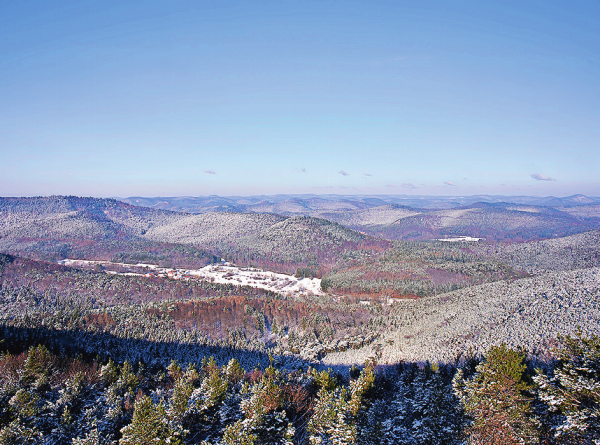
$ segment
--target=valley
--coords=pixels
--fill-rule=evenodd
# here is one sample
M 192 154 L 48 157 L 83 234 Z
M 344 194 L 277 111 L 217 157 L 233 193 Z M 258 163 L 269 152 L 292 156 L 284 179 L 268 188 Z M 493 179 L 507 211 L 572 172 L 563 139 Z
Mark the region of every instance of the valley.
M 45 198 L 0 198 L 0 325 L 3 353 L 0 357 L 0 409 L 0 437 L 23 437 L 24 431 L 36 431 L 60 444 L 80 436 L 95 445 L 115 444 L 134 426 L 142 403 L 170 409 L 161 415 L 172 423 L 160 434 L 189 443 L 230 444 L 236 437 L 262 437 L 258 443 L 313 443 L 320 437 L 335 438 L 337 429 L 352 428 L 352 443 L 371 444 L 382 431 L 388 443 L 417 443 L 415 437 L 429 437 L 432 443 L 462 444 L 469 419 L 461 408 L 457 378 L 476 379 L 493 355 L 507 347 L 527 364 L 526 379 L 551 379 L 561 364 L 560 351 L 572 347 L 579 351 L 568 360 L 585 360 L 576 354 L 600 354 L 594 347 L 600 333 L 600 230 L 594 204 L 553 207 L 529 203 L 456 203 L 431 200 L 429 208 L 327 196 L 310 202 L 327 207 L 293 214 L 257 213 L 256 209 L 268 210 L 266 202 L 241 212 L 212 210 L 199 213 L 135 206 L 111 199 L 52 196 Z M 549 395 L 539 386 L 534 395 L 541 411 L 539 437 L 551 443 L 552 424 L 560 421 L 543 402 Z M 417 407 L 445 399 L 438 417 Z M 300 206 L 299 198 L 279 199 L 269 209 L 293 202 Z M 72 385 L 78 385 L 69 403 L 63 397 Z M 49 372 L 27 364 L 40 359 Z M 274 403 L 261 415 L 261 407 L 266 397 Z M 423 429 L 421 421 L 438 425 L 431 430 Z M 323 412 L 335 412 L 338 417 L 325 419 Z M 175 412 L 178 396 L 186 402 Z M 67 411 L 72 423 L 61 420 Z
M 451 235 L 425 241 L 388 239 L 352 230 L 355 212 L 371 227 L 387 227 L 427 212 L 408 208 L 376 207 L 345 212 L 347 226 L 315 217 L 252 213 L 212 212 L 194 214 L 138 207 L 108 199 L 65 197 L 0 199 L 0 249 L 16 261 L 4 265 L 4 311 L 13 326 L 21 326 L 19 313 L 25 308 L 29 322 L 36 312 L 42 325 L 48 324 L 48 314 L 64 313 L 70 305 L 78 306 L 78 318 L 101 319 L 98 311 L 121 311 L 108 318 L 127 320 L 140 311 L 150 314 L 154 304 L 195 305 L 197 300 L 218 303 L 221 298 L 243 298 L 259 305 L 225 322 L 227 310 L 208 323 L 202 320 L 203 309 L 193 309 L 187 316 L 161 308 L 161 323 L 180 326 L 170 334 L 200 336 L 201 343 L 281 354 L 282 364 L 291 357 L 322 366 L 359 364 L 376 357 L 384 363 L 418 360 L 451 362 L 467 350 L 481 354 L 499 339 L 534 354 L 546 354 L 559 334 L 573 334 L 575 327 L 593 335 L 600 320 L 595 307 L 598 289 L 597 269 L 600 265 L 600 230 L 593 230 L 563 237 L 542 238 L 549 226 L 556 233 L 568 232 L 571 224 L 556 218 L 557 209 L 532 207 L 527 204 L 484 204 L 449 210 L 436 210 L 441 226 L 457 228 Z M 493 241 L 493 233 L 506 233 L 507 224 L 520 229 L 526 224 L 538 240 L 523 242 Z M 264 298 L 295 308 L 292 315 L 281 318 L 276 310 L 266 310 Z M 482 238 L 473 237 L 465 224 L 456 222 L 468 217 Z M 348 205 L 345 198 L 336 201 L 328 197 L 329 207 Z M 335 323 L 333 319 L 348 310 L 350 321 Z M 345 337 L 355 347 L 339 349 L 339 339 Z M 130 329 L 116 323 L 114 333 Z M 138 334 L 140 338 L 155 338 L 155 333 Z M 36 305 L 24 304 L 30 293 Z M 572 281 L 581 274 L 581 283 Z
M 307 295 L 319 295 L 324 293 L 321 287 L 321 280 L 317 278 L 307 278 L 275 273 L 255 268 L 240 268 L 223 260 L 218 264 L 206 266 L 200 269 L 183 269 L 161 268 L 156 265 L 140 263 L 136 264 L 120 263 L 105 261 L 81 260 L 66 259 L 58 262 L 59 264 L 71 267 L 101 269 L 106 273 L 127 276 L 136 276 L 166 278 L 177 280 L 197 280 L 226 285 L 247 286 L 280 293 L 287 296 Z

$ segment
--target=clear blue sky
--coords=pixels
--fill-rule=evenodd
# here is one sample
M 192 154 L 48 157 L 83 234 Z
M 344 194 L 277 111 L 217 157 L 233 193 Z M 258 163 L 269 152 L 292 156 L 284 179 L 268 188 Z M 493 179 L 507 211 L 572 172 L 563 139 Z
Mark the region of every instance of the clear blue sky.
M 0 196 L 64 194 L 106 196 L 240 195 L 285 193 L 498 194 L 563 195 L 578 193 L 600 196 L 600 5 L 599 1 L 245 1 L 22 1 L 0 3 Z

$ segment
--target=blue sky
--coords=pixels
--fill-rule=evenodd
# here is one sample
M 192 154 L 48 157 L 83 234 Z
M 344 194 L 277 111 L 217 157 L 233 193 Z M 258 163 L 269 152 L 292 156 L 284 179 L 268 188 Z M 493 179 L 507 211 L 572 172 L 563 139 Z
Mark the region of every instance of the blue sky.
M 0 16 L 0 196 L 64 194 L 106 196 L 238 195 L 292 193 L 484 195 L 488 194 L 569 195 L 577 192 L 600 197 L 600 3 L 583 1 L 378 1 L 120 1 L 94 2 L 79 0 L 1 2 Z

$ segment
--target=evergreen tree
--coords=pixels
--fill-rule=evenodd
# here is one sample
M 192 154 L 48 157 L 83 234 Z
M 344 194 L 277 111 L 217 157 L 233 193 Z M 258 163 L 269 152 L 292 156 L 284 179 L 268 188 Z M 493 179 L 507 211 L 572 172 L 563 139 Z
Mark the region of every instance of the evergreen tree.
M 147 396 L 142 396 L 137 399 L 134 406 L 134 411 L 132 420 L 130 424 L 121 430 L 122 436 L 118 445 L 184 445 L 180 434 L 172 429 L 167 420 L 166 411 L 162 403 L 157 406 L 153 404 L 151 399 Z
M 181 376 L 175 383 L 170 401 L 168 412 L 169 417 L 177 422 L 181 423 L 188 408 L 189 401 L 194 389 L 192 385 L 185 376 Z
M 34 392 L 20 389 L 9 399 L 10 412 L 13 419 L 10 423 L 0 430 L 0 443 L 10 445 L 35 443 L 35 439 L 42 436 L 41 432 L 35 427 L 35 421 L 41 410 L 40 404 L 41 400 L 39 395 Z
M 554 425 L 552 429 L 555 437 L 560 443 L 569 444 L 586 444 L 594 445 L 600 443 L 600 337 L 596 336 L 587 339 L 578 334 L 574 337 L 568 337 L 562 338 L 562 347 L 556 351 L 558 357 L 560 361 L 554 372 L 554 376 L 550 378 L 544 375 L 538 369 L 538 374 L 534 379 L 538 386 L 540 399 L 548 405 Z
M 72 445 L 113 445 L 116 443 L 103 438 L 99 435 L 98 429 L 94 428 L 83 438 L 78 437 L 72 440 Z
M 125 361 L 121 369 L 121 372 L 118 381 L 119 384 L 127 388 L 131 393 L 136 389 L 138 385 L 140 380 L 138 376 L 134 373 L 133 368 L 129 362 L 130 361 Z
M 310 434 L 309 439 L 311 444 L 316 445 L 326 444 L 337 445 L 348 445 L 357 443 L 358 437 L 358 424 L 365 408 L 365 395 L 374 385 L 374 372 L 371 364 L 367 364 L 358 378 L 350 382 L 349 387 L 330 389 L 329 385 L 322 386 L 318 393 L 313 415 L 309 421 L 307 429 Z M 323 382 L 332 382 L 327 378 L 323 378 Z
M 102 380 L 106 386 L 110 385 L 114 383 L 118 380 L 119 376 L 119 372 L 118 368 L 112 359 L 109 359 L 108 363 L 101 368 L 100 372 L 100 376 L 101 382 Z
M 40 346 L 30 348 L 24 366 L 21 378 L 22 383 L 27 384 L 35 383 L 40 379 L 46 378 L 51 372 L 55 361 L 53 356 L 44 345 L 38 345 Z
M 365 425 L 360 429 L 360 444 L 411 445 L 422 444 L 441 445 L 461 444 L 462 414 L 458 408 L 458 402 L 452 392 L 451 385 L 438 369 L 427 364 L 424 369 L 420 369 L 415 365 L 403 367 L 397 371 L 398 375 L 389 378 L 395 379 L 391 389 L 392 396 L 389 400 L 383 394 L 368 410 Z
M 226 428 L 224 432 L 222 445 L 292 445 L 292 440 L 295 434 L 295 428 L 289 420 L 284 409 L 283 384 L 283 375 L 271 365 L 266 370 L 261 380 L 244 391 L 246 396 L 240 405 L 244 417 Z
M 0 430 L 0 443 L 4 445 L 33 445 L 40 442 L 37 440 L 42 437 L 41 433 L 31 426 L 25 425 L 18 420 L 15 420 Z
M 245 371 L 236 358 L 232 358 L 228 363 L 225 371 L 228 379 L 229 379 L 230 383 L 235 384 L 242 380 L 245 374 Z
M 472 379 L 466 381 L 460 369 L 455 377 L 454 384 L 455 392 L 463 404 L 466 413 L 472 421 L 466 430 L 468 444 L 495 445 L 504 444 L 509 445 L 534 444 L 538 443 L 538 424 L 532 415 L 531 404 L 532 385 L 526 382 L 524 356 L 521 352 L 513 350 L 503 344 L 492 348 L 487 353 L 485 362 L 477 366 L 476 373 Z

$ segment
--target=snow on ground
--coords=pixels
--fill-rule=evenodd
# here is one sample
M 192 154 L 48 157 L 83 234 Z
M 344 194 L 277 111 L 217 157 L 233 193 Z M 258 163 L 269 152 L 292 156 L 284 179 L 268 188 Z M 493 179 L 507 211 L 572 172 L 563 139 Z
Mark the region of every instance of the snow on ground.
M 436 241 L 453 242 L 474 242 L 482 240 L 484 238 L 477 238 L 469 236 L 459 236 L 455 237 L 449 238 L 436 239 Z
M 130 264 L 101 261 L 66 259 L 58 262 L 60 264 L 73 267 L 87 267 L 95 265 L 128 268 L 143 269 L 144 273 L 133 272 L 129 271 L 121 272 L 107 270 L 105 273 L 135 276 L 144 276 L 149 277 L 154 276 L 188 280 L 194 279 L 222 284 L 230 284 L 240 286 L 248 286 L 265 289 L 283 294 L 295 295 L 306 294 L 323 295 L 324 293 L 321 288 L 321 279 L 315 278 L 298 278 L 294 276 L 271 272 L 255 268 L 243 268 L 227 263 L 206 266 L 200 269 L 178 269 L 162 268 L 156 265 L 139 263 L 134 265 Z
M 212 281 L 216 283 L 226 284 L 230 283 L 240 285 L 244 285 L 266 289 L 281 293 L 299 294 L 303 293 L 322 294 L 321 285 L 321 280 L 316 278 L 297 278 L 293 276 L 266 271 L 254 268 L 242 268 L 232 265 L 218 265 L 214 266 L 207 266 L 201 269 L 189 272 L 191 276 L 204 280 Z
M 540 213 L 541 209 L 536 207 L 530 206 L 517 206 L 513 207 L 508 207 L 505 209 L 513 211 L 518 211 L 532 213 Z
M 456 220 L 464 215 L 473 211 L 475 209 L 469 208 L 471 209 L 451 209 L 439 212 L 438 214 L 440 217 L 440 227 L 450 227 L 456 225 Z

